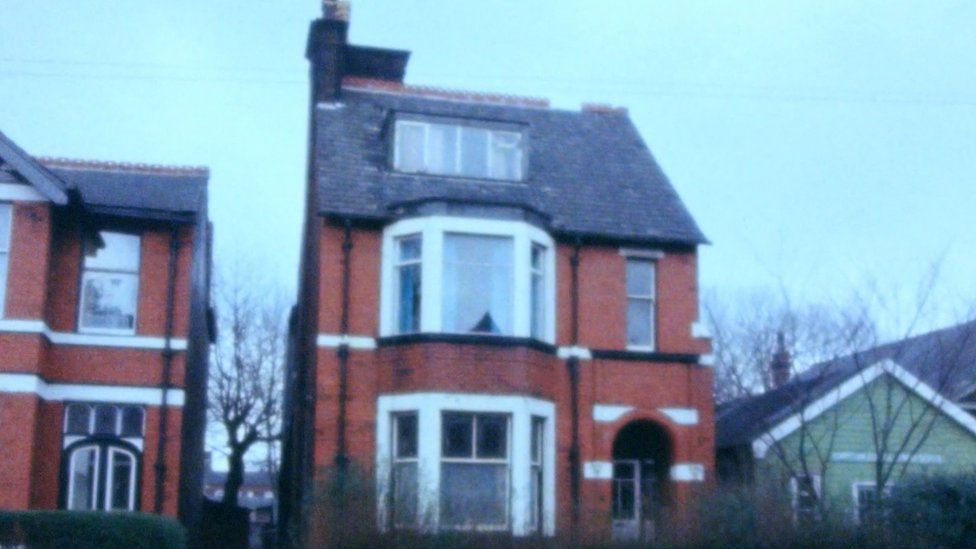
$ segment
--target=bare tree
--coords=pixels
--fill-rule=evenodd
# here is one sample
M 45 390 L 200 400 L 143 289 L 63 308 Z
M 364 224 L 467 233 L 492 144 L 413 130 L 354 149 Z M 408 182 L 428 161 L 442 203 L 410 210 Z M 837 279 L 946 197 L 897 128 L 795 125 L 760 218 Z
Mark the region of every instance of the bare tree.
M 286 308 L 283 299 L 257 285 L 243 283 L 239 277 L 232 280 L 223 279 L 216 289 L 218 317 L 218 341 L 212 356 L 209 393 L 209 411 L 211 423 L 219 427 L 221 437 L 225 442 L 229 468 L 224 488 L 223 503 L 236 505 L 239 491 L 244 481 L 245 460 L 250 450 L 260 447 L 266 452 L 259 460 L 269 469 L 269 474 L 274 475 L 277 461 L 276 452 L 281 429 L 284 367 L 287 332 Z

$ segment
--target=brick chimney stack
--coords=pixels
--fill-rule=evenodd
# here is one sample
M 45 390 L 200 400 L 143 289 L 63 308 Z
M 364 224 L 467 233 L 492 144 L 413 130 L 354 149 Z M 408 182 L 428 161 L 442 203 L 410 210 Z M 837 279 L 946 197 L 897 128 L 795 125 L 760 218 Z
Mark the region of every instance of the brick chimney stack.
M 783 332 L 777 332 L 777 349 L 773 356 L 771 364 L 771 372 L 773 388 L 779 388 L 788 382 L 791 376 L 792 362 L 791 356 L 785 346 L 785 338 Z
M 311 65 L 312 100 L 316 103 L 336 101 L 339 97 L 346 64 L 347 41 L 350 7 L 348 2 L 337 0 L 323 0 L 323 17 L 312 22 L 307 43 L 306 56 Z

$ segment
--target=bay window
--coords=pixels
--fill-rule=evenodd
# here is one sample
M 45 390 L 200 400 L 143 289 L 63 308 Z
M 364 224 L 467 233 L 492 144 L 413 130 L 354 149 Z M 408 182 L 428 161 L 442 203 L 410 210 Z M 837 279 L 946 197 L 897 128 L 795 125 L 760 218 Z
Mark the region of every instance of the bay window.
M 10 247 L 12 228 L 12 206 L 8 203 L 0 203 L 0 318 L 4 317 L 5 300 L 9 265 Z
M 136 235 L 103 231 L 99 233 L 104 246 L 84 254 L 79 321 L 79 331 L 95 333 L 122 334 L 134 334 L 136 325 L 140 253 L 140 238 Z
M 555 294 L 553 240 L 544 231 L 525 222 L 432 216 L 402 220 L 384 230 L 383 274 L 381 282 L 380 317 L 380 336 L 416 333 L 483 334 L 532 338 L 549 342 L 554 342 Z
M 514 535 L 553 534 L 555 498 L 554 451 L 554 404 L 530 397 L 444 393 L 410 393 L 380 396 L 378 400 L 376 461 L 378 514 L 379 523 L 386 528 L 408 528 L 426 531 L 448 530 L 507 531 Z
M 481 127 L 457 123 L 414 120 L 398 120 L 395 125 L 393 160 L 394 168 L 402 172 L 517 181 L 523 178 L 524 139 L 521 130 Z

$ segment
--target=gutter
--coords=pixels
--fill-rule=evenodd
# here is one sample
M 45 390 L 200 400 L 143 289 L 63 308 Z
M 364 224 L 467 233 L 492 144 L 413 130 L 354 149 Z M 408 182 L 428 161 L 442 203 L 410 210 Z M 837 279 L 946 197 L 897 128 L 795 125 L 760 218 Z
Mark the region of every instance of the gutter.
M 154 513 L 162 513 L 166 468 L 165 456 L 169 414 L 168 398 L 171 387 L 171 374 L 174 351 L 172 347 L 174 316 L 175 289 L 179 246 L 178 229 L 173 225 L 170 229 L 165 322 L 164 346 L 161 352 L 162 362 L 162 371 L 160 415 L 160 423 L 157 435 L 154 487 Z

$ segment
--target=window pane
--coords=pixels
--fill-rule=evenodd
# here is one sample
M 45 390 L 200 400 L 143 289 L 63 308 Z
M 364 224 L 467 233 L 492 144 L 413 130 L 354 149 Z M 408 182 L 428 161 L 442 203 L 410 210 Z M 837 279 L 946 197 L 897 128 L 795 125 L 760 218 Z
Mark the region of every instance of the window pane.
M 513 242 L 511 238 L 486 236 L 447 234 L 444 240 L 443 305 L 443 326 L 447 332 L 511 333 L 512 283 L 513 272 L 512 268 Z
M 417 456 L 417 439 L 418 435 L 417 426 L 417 415 L 413 414 L 405 414 L 395 416 L 396 428 L 396 452 L 395 457 L 402 458 L 411 458 Z
M 12 220 L 12 207 L 10 204 L 0 203 L 0 252 L 4 252 L 8 250 L 10 241 Z
M 531 445 L 531 461 L 534 463 L 539 463 L 541 462 L 543 435 L 544 431 L 545 421 L 543 418 L 533 418 L 532 422 Z
M 69 495 L 68 508 L 72 510 L 89 510 L 95 508 L 95 493 L 94 486 L 97 467 L 97 449 L 89 447 L 76 450 L 71 454 L 70 463 Z
M 77 434 L 84 435 L 89 433 L 90 427 L 90 419 L 91 409 L 88 405 L 80 404 L 72 404 L 67 407 L 66 414 L 66 425 L 65 432 L 69 434 Z
M 109 509 L 114 510 L 132 510 L 134 507 L 130 492 L 133 485 L 134 461 L 131 455 L 126 452 L 115 450 L 110 450 L 111 454 L 111 485 L 109 488 L 110 499 L 109 504 Z
M 644 299 L 628 299 L 627 304 L 627 344 L 637 346 L 648 346 L 652 345 L 651 329 L 651 310 L 652 301 Z
M 8 259 L 9 254 L 4 251 L 0 251 L 0 318 L 4 317 L 3 316 L 5 303 L 7 274 L 9 260 Z
M 12 208 L 10 204 L 4 204 L 0 203 L 0 317 L 3 317 L 6 292 L 6 286 L 9 257 L 10 237 L 12 218 Z
M 450 174 L 457 173 L 457 153 L 458 127 L 441 124 L 433 124 L 429 126 L 428 148 L 428 169 L 429 173 Z
M 473 418 L 473 414 L 462 414 L 452 413 L 443 415 L 442 440 L 442 453 L 444 457 L 472 457 L 472 441 L 473 435 L 472 430 Z
M 440 511 L 441 525 L 449 527 L 505 526 L 507 516 L 506 507 L 508 466 L 500 464 L 473 464 L 443 463 L 441 470 L 441 486 Z
M 397 169 L 410 172 L 417 172 L 424 171 L 425 167 L 424 162 L 424 126 L 416 124 L 405 123 L 401 122 L 396 125 Z
M 488 168 L 488 150 L 489 132 L 483 129 L 464 127 L 461 130 L 461 175 L 469 177 L 486 177 L 489 175 Z
M 85 267 L 99 269 L 118 271 L 137 272 L 139 268 L 140 237 L 136 235 L 100 231 L 100 236 L 105 246 L 85 256 Z
M 531 306 L 531 336 L 540 340 L 544 335 L 545 311 L 545 301 L 544 272 L 543 268 L 546 248 L 533 244 L 531 254 L 531 297 L 532 301 Z
M 491 176 L 495 178 L 514 180 L 521 179 L 521 134 L 510 132 L 492 132 Z
M 117 409 L 113 406 L 105 405 L 105 406 L 95 406 L 95 434 L 117 434 Z
M 138 407 L 128 406 L 123 409 L 122 424 L 122 436 L 126 436 L 133 437 L 142 436 L 143 432 L 143 409 Z
M 649 260 L 643 260 L 629 259 L 626 263 L 626 284 L 628 296 L 654 296 L 653 287 L 653 262 Z
M 489 415 L 485 414 L 481 414 L 476 417 L 477 425 L 477 458 L 505 458 L 507 455 L 507 417 L 503 415 L 493 414 Z
M 420 236 L 412 236 L 399 239 L 398 241 L 398 253 L 399 261 L 404 262 L 414 260 L 419 260 L 421 256 L 421 252 L 422 240 Z
M 399 293 L 398 300 L 398 319 L 397 324 L 399 333 L 407 333 L 418 332 L 420 328 L 421 292 L 422 277 L 420 264 L 412 264 L 399 267 L 398 278 Z
M 613 467 L 612 506 L 612 516 L 616 519 L 630 519 L 635 518 L 636 514 L 635 501 L 636 469 L 633 463 L 616 463 Z
M 542 505 L 543 500 L 542 491 L 543 482 L 542 481 L 542 468 L 539 466 L 532 466 L 531 471 L 530 501 L 531 509 L 531 524 L 533 529 L 538 532 L 541 531 Z
M 94 272 L 90 272 L 85 275 L 82 299 L 81 327 L 86 328 L 123 330 L 134 330 L 135 317 L 137 302 L 138 275 Z
M 417 525 L 418 482 L 417 473 L 419 465 L 415 462 L 395 463 L 393 471 L 394 478 L 393 499 L 394 525 Z

